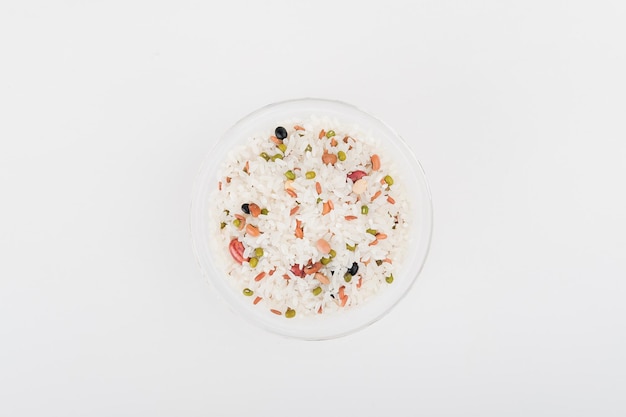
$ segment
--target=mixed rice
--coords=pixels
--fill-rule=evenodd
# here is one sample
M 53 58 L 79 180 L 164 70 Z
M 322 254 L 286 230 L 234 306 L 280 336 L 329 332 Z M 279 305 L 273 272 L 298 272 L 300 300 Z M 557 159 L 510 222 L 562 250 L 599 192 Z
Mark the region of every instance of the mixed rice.
M 401 258 L 408 231 L 408 203 L 392 163 L 385 157 L 384 149 L 372 149 L 374 140 L 329 120 L 311 118 L 277 127 L 233 150 L 222 166 L 213 205 L 215 209 L 212 223 L 227 259 L 226 273 L 233 287 L 256 306 L 269 312 L 291 318 L 297 315 L 326 314 L 358 305 L 393 283 L 393 272 Z

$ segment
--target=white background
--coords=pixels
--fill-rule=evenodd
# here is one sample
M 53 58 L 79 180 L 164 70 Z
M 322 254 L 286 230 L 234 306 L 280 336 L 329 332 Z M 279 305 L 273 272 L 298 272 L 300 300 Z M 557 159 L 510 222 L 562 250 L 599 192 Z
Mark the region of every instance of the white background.
M 183 1 L 1 2 L 0 13 L 0 416 L 12 416 L 605 416 L 626 416 L 626 80 L 626 4 L 622 1 L 309 1 Z M 242 116 L 269 102 L 306 96 L 340 99 L 372 111 L 407 139 L 426 169 L 434 200 L 435 227 L 430 256 L 420 279 L 406 299 L 383 320 L 354 335 L 327 342 L 294 341 L 267 334 L 230 313 L 206 285 L 193 256 L 188 227 L 192 182 L 212 142 Z

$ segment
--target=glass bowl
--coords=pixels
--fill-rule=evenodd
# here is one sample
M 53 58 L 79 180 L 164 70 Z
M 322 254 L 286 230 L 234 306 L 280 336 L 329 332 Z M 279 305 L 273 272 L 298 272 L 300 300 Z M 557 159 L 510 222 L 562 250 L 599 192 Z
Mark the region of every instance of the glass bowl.
M 432 228 L 432 205 L 430 193 L 423 169 L 412 151 L 398 134 L 383 122 L 369 114 L 349 104 L 334 100 L 306 98 L 274 103 L 261 108 L 241 119 L 216 141 L 202 164 L 194 186 L 191 209 L 191 232 L 195 254 L 202 270 L 210 285 L 236 314 L 271 332 L 290 337 L 309 340 L 329 339 L 349 334 L 368 326 L 386 315 L 410 290 L 421 271 L 429 250 Z M 222 162 L 233 148 L 242 145 L 253 136 L 285 120 L 306 119 L 313 115 L 330 117 L 344 124 L 357 125 L 378 141 L 372 146 L 384 146 L 386 157 L 392 160 L 401 176 L 396 181 L 403 181 L 411 210 L 409 239 L 404 244 L 403 262 L 394 274 L 394 283 L 363 303 L 336 314 L 325 314 L 287 319 L 283 316 L 277 316 L 258 308 L 229 285 L 226 275 L 216 255 L 220 251 L 210 233 L 208 214 L 211 208 L 211 193 L 217 184 Z

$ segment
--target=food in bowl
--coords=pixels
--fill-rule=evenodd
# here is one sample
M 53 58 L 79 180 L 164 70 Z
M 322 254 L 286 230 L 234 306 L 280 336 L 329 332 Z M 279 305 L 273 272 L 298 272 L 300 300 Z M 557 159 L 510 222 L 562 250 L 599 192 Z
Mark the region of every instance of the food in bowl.
M 209 227 L 218 239 L 227 280 L 233 289 L 262 311 L 290 318 L 324 314 L 336 314 L 364 303 L 393 284 L 395 269 L 402 261 L 409 230 L 410 208 L 403 184 L 397 182 L 398 176 L 393 162 L 386 154 L 383 146 L 376 146 L 377 140 L 354 126 L 342 124 L 330 118 L 312 117 L 305 119 L 283 121 L 252 137 L 244 145 L 235 147 L 221 166 L 212 197 Z

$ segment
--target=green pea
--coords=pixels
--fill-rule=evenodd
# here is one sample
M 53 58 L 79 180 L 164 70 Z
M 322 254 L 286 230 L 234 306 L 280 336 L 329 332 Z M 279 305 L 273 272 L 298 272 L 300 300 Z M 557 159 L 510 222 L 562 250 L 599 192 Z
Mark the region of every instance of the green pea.
M 241 224 L 241 220 L 240 219 L 236 219 L 234 220 L 233 221 L 233 225 L 238 228 Z
M 377 266 L 381 266 L 383 262 L 382 260 L 377 260 L 375 261 Z
M 251 268 L 255 268 L 258 264 L 258 258 L 254 257 L 253 257 L 249 259 L 249 264 Z
M 322 290 L 322 288 L 321 287 L 317 287 L 312 290 L 312 293 L 316 296 L 320 294 L 321 294 Z
M 339 160 L 341 161 L 345 161 L 346 159 L 346 153 L 343 151 L 339 151 L 337 155 Z
M 287 148 L 287 146 L 283 143 L 284 144 L 280 144 L 277 146 L 284 154 Z
M 307 179 L 311 179 L 315 178 L 316 174 L 314 171 L 310 171 L 306 172 L 305 176 Z
M 260 155 L 261 157 L 267 161 L 269 161 L 270 157 L 266 152 L 262 152 Z
M 261 214 L 266 215 L 269 213 L 268 209 L 264 208 L 261 210 Z
M 394 181 L 392 177 L 390 175 L 386 175 L 384 178 L 384 180 L 389 186 L 393 185 Z
M 333 249 L 331 249 L 329 253 L 331 259 L 335 257 L 336 255 L 336 251 Z
M 330 138 L 336 135 L 336 134 L 334 130 L 330 130 L 326 133 L 326 137 L 329 138 Z
M 295 317 L 296 313 L 296 311 L 294 309 L 288 308 L 286 312 L 285 313 L 285 317 L 287 318 L 291 318 Z
M 251 296 L 255 293 L 250 289 L 248 288 L 244 288 L 246 289 L 242 289 L 244 290 L 242 291 L 245 296 Z
M 347 283 L 351 282 L 352 278 L 352 275 L 348 272 L 344 274 L 344 281 Z
M 353 246 L 350 245 L 346 243 L 346 248 L 347 250 L 352 251 L 354 252 L 357 246 L 357 244 L 356 244 Z
M 391 275 L 385 278 L 386 282 L 390 284 L 392 283 L 394 279 L 392 273 Z
M 367 205 L 363 205 L 361 208 L 361 214 L 366 215 L 368 214 L 369 210 L 368 206 Z
M 295 173 L 291 170 L 287 171 L 284 174 L 288 179 L 293 180 L 297 177 L 296 176 Z
M 320 262 L 323 264 L 321 265 L 326 265 L 331 262 L 331 258 L 326 258 L 324 257 L 320 259 Z
M 377 234 L 377 230 L 369 228 L 366 231 L 367 233 L 375 236 Z
M 256 248 L 255 250 L 255 254 L 258 259 L 264 255 L 264 251 L 263 248 Z
M 306 149 L 305 147 L 305 152 L 309 151 L 310 153 L 312 150 L 312 149 L 311 145 L 307 145 Z
M 223 229 L 226 225 L 226 223 L 225 222 L 221 222 L 220 225 L 220 229 Z
M 283 159 L 283 155 L 279 154 L 276 154 L 271 157 L 272 161 L 275 161 L 277 159 L 281 159 L 281 160 Z

